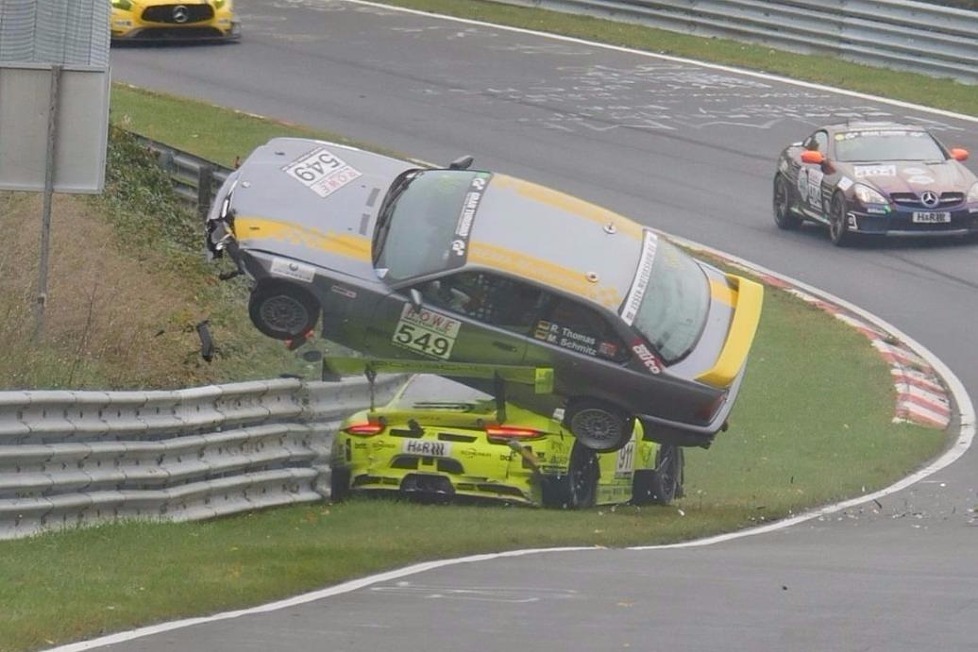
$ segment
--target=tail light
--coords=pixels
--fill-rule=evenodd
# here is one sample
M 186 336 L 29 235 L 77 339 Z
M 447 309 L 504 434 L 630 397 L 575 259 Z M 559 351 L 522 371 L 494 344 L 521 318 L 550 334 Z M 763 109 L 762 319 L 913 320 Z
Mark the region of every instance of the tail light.
M 490 442 L 495 443 L 508 443 L 512 441 L 530 440 L 540 438 L 547 434 L 545 431 L 529 428 L 513 426 L 506 426 L 499 425 L 495 426 L 488 426 L 484 429 Z
M 378 422 L 364 422 L 352 424 L 343 429 L 345 433 L 356 436 L 368 437 L 377 435 L 382 433 L 386 427 L 384 423 Z

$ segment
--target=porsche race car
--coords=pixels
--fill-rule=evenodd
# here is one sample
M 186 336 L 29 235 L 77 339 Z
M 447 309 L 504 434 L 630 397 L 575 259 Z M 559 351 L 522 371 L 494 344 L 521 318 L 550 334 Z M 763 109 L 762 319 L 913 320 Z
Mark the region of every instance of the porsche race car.
M 978 236 L 978 177 L 962 163 L 968 159 L 967 149 L 948 148 L 923 127 L 907 124 L 854 122 L 820 127 L 804 140 L 788 146 L 780 154 L 774 179 L 773 208 L 775 224 L 783 230 L 797 229 L 805 220 L 827 225 L 832 244 L 845 247 L 861 236 Z
M 111 0 L 110 34 L 113 42 L 136 41 L 171 41 L 175 40 L 220 41 L 235 41 L 241 38 L 241 27 L 235 16 L 232 0 L 189 0 L 185 2 L 176 2 L 172 0 Z
M 609 453 L 598 453 L 582 445 L 561 423 L 559 418 L 537 415 L 441 376 L 413 375 L 388 405 L 355 413 L 342 422 L 331 448 L 331 500 L 340 501 L 352 494 L 391 495 L 441 501 L 458 500 L 496 501 L 534 506 L 575 509 L 607 504 L 667 504 L 683 494 L 684 457 L 682 448 L 671 445 L 658 445 L 642 438 L 639 424 L 624 447 Z
M 543 395 L 518 385 L 509 396 L 512 403 L 542 415 L 563 407 L 565 424 L 585 446 L 598 451 L 619 450 L 631 440 L 633 418 L 642 422 L 644 436 L 663 443 L 708 447 L 726 424 L 739 390 L 761 312 L 763 286 L 693 258 L 655 232 L 617 214 L 568 195 L 499 173 L 471 169 L 472 157 L 464 157 L 443 168 L 433 168 L 339 144 L 300 138 L 276 138 L 252 152 L 222 185 L 206 219 L 206 243 L 212 258 L 227 256 L 235 266 L 221 275 L 243 274 L 252 283 L 248 310 L 255 327 L 266 335 L 295 344 L 313 335 L 321 319 L 321 337 L 372 357 L 552 368 L 555 391 Z M 462 380 L 489 391 L 483 381 Z

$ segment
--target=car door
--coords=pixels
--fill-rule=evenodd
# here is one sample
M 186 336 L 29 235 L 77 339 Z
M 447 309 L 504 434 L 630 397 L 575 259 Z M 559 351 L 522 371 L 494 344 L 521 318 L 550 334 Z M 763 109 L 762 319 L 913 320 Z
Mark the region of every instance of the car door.
M 524 323 L 505 323 L 512 318 L 516 304 L 516 282 L 506 277 L 475 271 L 458 271 L 397 289 L 381 302 L 374 320 L 366 326 L 369 344 L 367 353 L 380 357 L 416 357 L 435 360 L 503 365 L 522 365 L 526 347 L 525 333 L 530 328 L 529 317 L 521 317 Z M 419 305 L 412 298 L 412 293 L 421 300 Z
M 823 198 L 825 194 L 825 173 L 822 165 L 805 163 L 800 159 L 801 153 L 805 151 L 818 151 L 827 156 L 829 139 L 828 133 L 824 130 L 818 130 L 805 140 L 798 154 L 797 163 L 799 167 L 796 182 L 796 187 L 798 194 L 798 208 L 807 215 L 821 221 L 826 219 L 827 210 Z
M 529 365 L 553 367 L 557 392 L 568 398 L 579 396 L 591 396 L 600 397 L 618 404 L 629 402 L 616 400 L 623 397 L 623 386 L 641 385 L 646 374 L 630 369 L 627 364 L 632 359 L 631 350 L 604 316 L 590 306 L 566 296 L 550 295 L 530 336 L 525 362 Z

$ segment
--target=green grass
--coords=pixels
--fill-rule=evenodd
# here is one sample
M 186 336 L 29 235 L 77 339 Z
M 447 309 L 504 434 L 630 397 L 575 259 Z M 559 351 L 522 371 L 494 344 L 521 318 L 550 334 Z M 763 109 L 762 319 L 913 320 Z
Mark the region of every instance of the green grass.
M 521 548 L 575 545 L 627 546 L 671 543 L 749 527 L 890 484 L 934 457 L 947 445 L 945 432 L 891 422 L 896 397 L 888 369 L 863 337 L 830 316 L 782 292 L 768 288 L 763 316 L 745 383 L 729 429 L 710 450 L 687 450 L 687 496 L 670 507 L 619 507 L 570 512 L 496 506 L 440 506 L 372 500 L 290 507 L 196 523 L 120 523 L 0 543 L 0 652 L 24 652 L 141 625 L 254 605 L 418 561 Z M 112 121 L 118 125 L 227 165 L 275 135 L 339 136 L 116 85 L 112 93 Z M 636 47 L 641 43 L 675 53 L 787 73 L 789 64 L 831 83 L 876 83 L 884 74 L 828 60 L 771 56 L 768 50 L 662 34 L 584 19 L 561 17 L 483 2 L 432 1 L 399 3 L 540 29 L 557 26 L 568 33 Z M 233 286 L 218 290 L 202 280 L 208 272 L 184 252 L 158 266 L 171 276 L 151 276 L 158 288 L 178 277 L 193 288 L 187 303 L 171 306 L 175 325 L 193 324 L 195 305 L 211 302 L 228 352 L 224 362 L 207 377 L 227 380 L 255 370 L 244 369 L 253 351 L 265 351 L 245 320 L 241 296 Z M 900 98 L 953 108 L 962 96 L 959 85 L 934 80 L 933 94 Z M 143 211 L 94 201 L 110 222 L 125 230 Z M 859 88 L 890 97 L 917 92 L 913 86 L 924 81 L 900 72 L 901 87 Z M 24 198 L 0 195 L 1 216 Z M 130 244 L 152 261 L 146 239 Z M 200 125 L 196 134 L 186 134 L 185 124 Z M 976 110 L 965 102 L 955 110 Z M 182 241 L 179 231 L 169 240 Z M 7 350 L 17 342 L 4 340 Z

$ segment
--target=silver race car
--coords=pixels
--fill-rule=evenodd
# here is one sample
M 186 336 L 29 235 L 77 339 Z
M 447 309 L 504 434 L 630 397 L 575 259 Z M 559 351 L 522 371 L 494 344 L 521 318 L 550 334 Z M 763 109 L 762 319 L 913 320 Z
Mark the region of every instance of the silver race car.
M 472 169 L 470 156 L 438 170 L 331 142 L 278 137 L 255 150 L 222 186 L 206 220 L 207 245 L 214 258 L 226 254 L 252 282 L 249 310 L 254 324 L 265 335 L 294 343 L 308 338 L 320 323 L 322 337 L 372 357 L 549 369 L 554 377 L 552 394 L 517 382 L 506 395 L 513 403 L 544 415 L 564 407 L 564 421 L 581 443 L 597 451 L 617 450 L 628 443 L 634 417 L 641 421 L 647 439 L 684 446 L 709 446 L 733 408 L 761 313 L 763 286 L 694 259 L 651 230 L 610 211 L 559 192 L 502 174 Z

